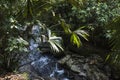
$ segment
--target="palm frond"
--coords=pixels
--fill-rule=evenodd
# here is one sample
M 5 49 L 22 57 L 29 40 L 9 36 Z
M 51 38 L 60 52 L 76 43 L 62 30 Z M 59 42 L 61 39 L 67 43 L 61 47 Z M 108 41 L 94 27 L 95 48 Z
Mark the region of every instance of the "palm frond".
M 51 30 L 48 29 L 47 31 L 48 33 L 48 43 L 49 43 L 52 50 L 56 52 L 64 51 L 63 47 L 62 46 L 62 42 L 61 44 L 62 38 L 60 37 L 54 36 L 52 35 Z
M 118 50 L 120 49 L 120 41 L 119 41 L 120 40 L 120 17 L 115 18 L 113 21 L 110 22 L 109 24 L 106 26 L 107 28 L 114 31 L 114 34 L 112 35 L 113 36 L 112 39 L 115 39 L 115 43 L 114 43 L 115 44 L 113 49 L 117 49 Z M 116 44 L 115 43 L 116 43 Z
M 82 44 L 81 39 L 80 41 L 80 37 L 81 37 L 88 41 L 88 37 L 89 35 L 85 30 L 81 30 L 86 27 L 85 26 L 81 27 L 76 30 L 73 31 L 69 28 L 71 28 L 71 25 L 66 23 L 62 18 L 61 20 L 61 25 L 64 31 L 67 35 L 71 35 L 70 38 L 70 42 L 76 45 L 78 46 L 76 47 L 80 47 Z
M 114 35 L 113 33 L 111 40 L 110 39 L 109 43 L 111 47 L 112 52 L 109 54 L 108 55 L 106 58 L 106 60 L 112 60 L 110 61 L 114 64 L 118 63 L 116 64 L 120 64 L 120 40 L 119 42 L 120 38 L 120 17 L 115 18 L 113 21 L 111 21 L 107 26 L 106 25 L 107 29 L 114 31 Z
M 63 29 L 66 34 L 71 34 L 72 31 L 70 29 L 70 24 L 67 24 L 62 18 L 61 20 L 61 25 Z
M 51 49 L 55 52 L 59 52 L 65 50 L 61 47 L 63 46 L 56 40 L 48 40 L 48 41 L 50 44 Z
M 82 37 L 86 40 L 88 41 L 88 36 L 90 35 L 86 32 L 85 31 L 85 30 L 78 29 L 78 30 L 73 31 L 78 35 Z
M 76 47 L 80 47 L 82 44 L 80 38 L 74 33 L 72 33 L 70 39 L 71 43 L 75 44 L 76 45 L 78 46 Z

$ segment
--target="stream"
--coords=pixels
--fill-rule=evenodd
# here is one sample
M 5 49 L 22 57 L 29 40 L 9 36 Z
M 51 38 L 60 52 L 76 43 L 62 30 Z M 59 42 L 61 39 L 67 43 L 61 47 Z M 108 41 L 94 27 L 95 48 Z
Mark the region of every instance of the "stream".
M 112 74 L 114 73 L 111 73 L 112 70 L 110 66 L 104 63 L 104 61 L 102 57 L 97 54 L 99 53 L 95 52 L 91 52 L 86 48 L 84 47 L 82 48 L 83 52 L 78 52 L 81 53 L 86 53 L 88 51 L 90 55 L 88 56 L 83 56 L 79 54 L 75 54 L 75 52 L 70 52 L 66 53 L 67 55 L 60 59 L 59 59 L 55 57 L 48 51 L 47 52 L 47 47 L 44 46 L 46 42 L 46 40 L 41 40 L 41 35 L 42 37 L 40 26 L 34 25 L 31 32 L 33 33 L 31 34 L 33 38 L 30 38 L 29 41 L 29 45 L 28 50 L 29 48 L 29 54 L 26 54 L 21 60 L 21 67 L 19 69 L 20 72 L 27 72 L 29 75 L 30 80 L 115 80 L 111 78 L 113 77 Z M 44 47 L 45 50 L 44 51 L 46 51 L 44 55 L 44 53 L 43 50 L 40 49 L 40 47 Z M 41 44 L 41 41 L 45 42 Z M 62 67 L 64 66 L 65 68 Z
M 41 42 L 40 39 L 41 33 L 40 35 L 41 31 L 40 33 L 40 27 L 36 25 L 34 26 L 33 26 L 32 30 L 32 34 L 34 38 L 34 39 L 31 38 L 29 42 L 30 46 L 29 44 L 29 51 L 30 53 L 22 59 L 21 64 L 21 65 L 25 65 L 21 67 L 20 70 L 20 71 L 24 71 L 22 72 L 26 71 L 30 72 L 30 74 L 31 80 L 33 80 L 36 78 L 33 78 L 34 74 L 37 74 L 35 75 L 40 76 L 46 78 L 46 77 L 50 79 L 48 80 L 70 80 L 65 76 L 64 72 L 65 74 L 65 70 L 57 63 L 57 59 L 51 54 L 50 53 L 48 54 L 42 54 L 42 51 L 39 50 L 39 46 Z

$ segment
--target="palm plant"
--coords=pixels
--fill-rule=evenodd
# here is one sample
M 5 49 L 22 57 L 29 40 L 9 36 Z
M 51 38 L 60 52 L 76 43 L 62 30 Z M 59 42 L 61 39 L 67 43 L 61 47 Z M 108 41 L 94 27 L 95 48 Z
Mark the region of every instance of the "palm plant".
M 110 46 L 113 46 L 111 48 L 111 52 L 107 55 L 106 60 L 106 62 L 109 62 L 114 70 L 114 75 L 117 75 L 119 79 L 120 73 L 120 40 L 119 42 L 120 38 L 120 16 L 119 16 L 113 20 L 106 26 L 108 30 L 112 32 L 111 38 L 109 44 L 110 42 Z
M 3 62 L 8 62 L 6 63 L 12 64 L 12 59 L 14 62 L 14 58 L 9 56 L 8 57 L 7 53 L 14 56 L 18 53 L 19 49 L 26 47 L 24 43 L 22 45 L 21 41 L 15 39 L 19 36 L 21 37 L 21 33 L 16 29 L 19 29 L 19 27 L 23 27 L 24 24 L 30 22 L 28 23 L 32 23 L 37 20 L 41 20 L 42 15 L 44 15 L 46 11 L 51 12 L 52 10 L 53 4 L 55 4 L 64 1 L 62 2 L 66 2 L 66 1 L 66 0 L 0 0 L 0 11 L 1 9 L 0 16 L 0 31 L 4 32 L 0 34 L 0 49 L 1 47 L 3 52 L 0 53 L 0 55 L 1 59 L 4 57 L 1 54 L 3 54 L 7 55 L 8 58 L 4 59 L 3 61 L 1 60 L 0 59 L 0 64 L 2 65 L 4 64 L 1 64 Z M 48 35 L 47 37 L 49 45 L 51 45 L 51 49 L 56 52 L 63 51 L 63 49 L 61 44 L 62 38 L 54 36 L 50 30 L 48 30 Z M 88 34 L 82 30 L 81 29 L 74 31 L 73 31 L 69 28 L 67 29 L 70 30 L 70 31 L 71 38 L 70 38 L 72 43 L 76 44 L 79 47 L 81 44 L 80 38 L 77 36 L 79 35 L 83 37 L 85 39 L 87 39 Z M 67 1 L 68 2 L 73 5 L 79 6 L 77 0 L 67 0 Z M 64 27 L 64 31 L 66 31 L 67 25 L 64 21 L 61 22 L 63 29 Z M 84 0 L 78 0 L 82 2 Z M 6 43 L 1 43 L 5 41 Z M 15 55 L 11 53 L 16 53 Z M 11 67 L 8 64 L 9 68 Z M 7 48 L 7 52 L 5 51 Z M 29 25 L 28 28 L 30 28 Z M 22 42 L 24 42 L 23 39 Z M 14 24 L 14 28 L 13 26 Z M 11 39 L 12 37 L 12 41 Z M 17 45 L 17 49 L 16 47 Z M 16 41 L 13 41 L 14 40 Z M 8 45 L 9 44 L 11 45 Z M 8 60 L 9 59 L 11 60 Z
M 71 25 L 66 23 L 62 18 L 61 20 L 61 25 L 63 28 L 65 33 L 69 35 L 70 35 L 70 42 L 74 44 L 78 47 L 79 47 L 83 44 L 82 43 L 80 39 L 80 37 L 81 37 L 86 40 L 88 41 L 88 38 L 89 34 L 84 30 L 82 29 L 85 27 L 81 27 L 73 31 L 70 29 Z
M 110 45 L 114 46 L 111 48 L 111 52 L 112 51 L 107 57 L 106 60 L 111 59 L 112 61 L 112 63 L 119 64 L 120 64 L 120 43 L 119 39 L 120 41 L 120 36 L 119 31 L 120 33 L 120 27 L 119 29 L 120 25 L 120 17 L 118 17 L 116 18 L 107 25 L 108 29 L 112 31 L 113 32 L 112 37 L 112 39 L 110 41 Z
M 52 35 L 51 30 L 48 29 L 47 32 L 48 30 L 48 43 L 50 44 L 51 50 L 56 51 L 54 52 L 59 52 L 64 50 L 62 44 L 62 38 L 60 37 L 58 37 L 54 35 Z

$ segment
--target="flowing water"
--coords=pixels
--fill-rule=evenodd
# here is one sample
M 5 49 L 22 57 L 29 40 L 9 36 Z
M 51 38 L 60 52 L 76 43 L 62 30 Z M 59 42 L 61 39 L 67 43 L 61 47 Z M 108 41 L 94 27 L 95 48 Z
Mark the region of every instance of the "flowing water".
M 40 30 L 41 31 L 39 26 L 35 25 L 36 26 L 33 26 L 32 30 L 32 34 L 34 38 L 34 39 L 31 38 L 29 42 L 30 45 L 29 48 L 30 53 L 27 57 L 27 59 L 23 60 L 21 64 L 23 65 L 27 63 L 29 63 L 32 68 L 31 71 L 38 73 L 36 74 L 43 77 L 47 77 L 54 78 L 56 80 L 68 80 L 70 79 L 66 78 L 64 69 L 60 67 L 61 66 L 57 63 L 57 59 L 53 56 L 50 54 L 40 54 L 43 53 L 39 50 L 39 46 L 41 42 L 40 38 L 41 34 Z
M 39 26 L 35 25 L 32 29 L 32 34 L 33 38 L 30 38 L 29 41 L 29 54 L 25 57 L 23 59 L 20 64 L 24 66 L 19 69 L 22 71 L 30 72 L 30 80 L 111 80 L 113 79 L 109 79 L 111 75 L 111 67 L 110 69 L 108 65 L 107 69 L 105 65 L 103 62 L 102 64 L 103 60 L 100 56 L 95 55 L 91 54 L 93 55 L 86 57 L 75 54 L 69 55 L 72 53 L 68 54 L 65 58 L 62 58 L 62 60 L 67 67 L 71 69 L 72 70 L 69 70 L 62 68 L 60 64 L 57 63 L 58 59 L 54 57 L 51 53 L 47 52 L 47 54 L 43 54 L 43 52 L 40 48 L 40 47 L 44 47 L 46 41 L 47 40 L 41 40 L 41 38 L 39 37 L 43 36 L 43 35 Z M 41 44 L 41 41 L 45 42 L 44 43 L 44 44 Z M 45 79 L 37 78 L 40 77 L 44 78 Z M 71 59 L 68 59 L 69 58 Z M 71 72 L 72 71 L 74 72 Z M 75 72 L 77 73 L 74 73 Z

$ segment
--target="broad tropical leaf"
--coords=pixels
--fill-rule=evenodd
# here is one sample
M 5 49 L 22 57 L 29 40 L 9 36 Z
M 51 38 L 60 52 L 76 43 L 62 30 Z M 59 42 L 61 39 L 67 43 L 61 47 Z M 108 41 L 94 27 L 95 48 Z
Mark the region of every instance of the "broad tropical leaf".
M 76 45 L 78 46 L 76 47 L 80 47 L 82 45 L 82 41 L 81 43 L 80 37 L 82 37 L 86 40 L 88 41 L 88 38 L 89 34 L 83 30 L 81 30 L 85 27 L 84 26 L 79 28 L 78 29 L 73 31 L 69 28 L 71 28 L 71 25 L 66 23 L 62 18 L 61 20 L 61 25 L 63 29 L 66 34 L 71 35 L 70 38 L 70 42 Z
M 74 33 L 72 33 L 70 39 L 70 41 L 74 44 L 78 46 L 76 47 L 80 47 L 82 44 L 80 38 Z
M 47 31 L 48 33 L 48 43 L 49 43 L 52 50 L 56 52 L 64 51 L 63 47 L 62 46 L 62 42 L 61 44 L 62 38 L 61 37 L 57 37 L 52 35 L 51 30 L 48 29 Z
M 78 29 L 78 30 L 73 31 L 78 35 L 82 37 L 86 40 L 88 41 L 88 36 L 90 35 L 86 32 L 85 31 L 85 30 Z

